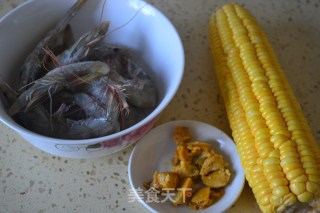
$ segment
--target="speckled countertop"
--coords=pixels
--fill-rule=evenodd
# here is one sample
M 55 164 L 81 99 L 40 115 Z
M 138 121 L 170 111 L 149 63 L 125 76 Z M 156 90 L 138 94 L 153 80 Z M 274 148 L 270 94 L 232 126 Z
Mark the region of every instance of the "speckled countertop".
M 0 212 L 148 212 L 139 202 L 128 202 L 129 187 L 127 172 L 128 161 L 133 146 L 110 156 L 93 159 L 79 160 L 56 157 L 38 150 L 24 140 L 14 132 L 0 123 Z M 242 0 L 238 2 L 251 10 L 265 30 L 278 56 L 280 61 L 309 121 L 319 144 L 320 142 L 320 9 L 320 0 L 275 0 L 271 1 L 259 0 Z M 175 97 L 167 108 L 163 111 L 157 125 L 171 120 L 188 119 L 204 121 L 214 125 L 230 135 L 230 131 L 213 72 L 213 66 L 207 42 L 207 25 L 210 14 L 220 5 L 226 1 L 219 0 L 147 0 L 161 10 L 173 23 L 181 36 L 185 49 L 186 59 L 185 74 L 180 88 Z M 247 185 L 237 202 L 228 212 L 259 212 L 251 191 Z M 20 4 L 24 0 L 0 0 L 0 16 L 4 15 L 14 7 Z

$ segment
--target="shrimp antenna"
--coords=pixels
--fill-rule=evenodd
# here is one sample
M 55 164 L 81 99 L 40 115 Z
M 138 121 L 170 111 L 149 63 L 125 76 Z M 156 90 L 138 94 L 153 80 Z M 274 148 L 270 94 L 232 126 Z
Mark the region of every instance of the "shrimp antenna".
M 50 112 L 49 111 L 50 115 L 49 117 L 50 119 L 50 125 L 52 133 L 54 130 L 52 116 L 52 95 L 50 91 L 51 87 L 51 85 L 48 89 L 48 94 L 50 102 L 49 110 Z
M 128 24 L 133 20 L 134 20 L 134 19 L 142 10 L 147 4 L 148 3 L 144 3 L 134 15 L 126 22 L 118 27 L 114 28 L 113 30 L 106 34 L 106 37 L 112 33 L 120 29 Z
M 102 19 L 104 11 L 105 5 L 107 1 L 108 0 L 104 0 L 103 5 L 101 11 L 99 23 L 100 25 L 102 23 Z

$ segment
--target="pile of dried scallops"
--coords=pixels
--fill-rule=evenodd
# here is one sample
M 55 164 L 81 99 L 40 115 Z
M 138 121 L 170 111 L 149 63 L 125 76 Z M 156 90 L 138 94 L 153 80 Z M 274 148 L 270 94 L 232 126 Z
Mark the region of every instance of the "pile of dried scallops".
M 223 196 L 224 192 L 224 188 L 229 182 L 231 174 L 228 168 L 228 163 L 225 162 L 222 156 L 216 153 L 211 148 L 210 144 L 198 141 L 192 141 L 192 135 L 187 127 L 177 126 L 174 131 L 173 139 L 177 145 L 175 157 L 172 160 L 173 167 L 171 171 L 161 172 L 155 171 L 152 182 L 147 187 L 152 187 L 158 190 L 175 189 L 175 194 L 171 202 L 176 206 L 185 204 L 190 208 L 195 210 L 207 208 L 213 204 Z

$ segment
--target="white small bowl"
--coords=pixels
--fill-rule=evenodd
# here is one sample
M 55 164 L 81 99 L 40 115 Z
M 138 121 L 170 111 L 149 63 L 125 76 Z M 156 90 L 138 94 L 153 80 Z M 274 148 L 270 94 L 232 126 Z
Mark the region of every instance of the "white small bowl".
M 234 143 L 225 133 L 211 125 L 197 121 L 181 120 L 183 121 L 172 121 L 159 126 L 145 135 L 135 147 L 132 153 L 129 161 L 128 172 L 130 184 L 137 199 L 151 212 L 164 212 L 168 213 L 172 212 L 177 213 L 195 213 L 193 212 L 209 213 L 213 212 L 218 213 L 226 211 L 239 197 L 243 189 L 245 181 L 244 173 L 236 147 Z M 171 159 L 175 156 L 176 145 L 173 140 L 173 132 L 176 126 L 184 126 L 188 127 L 196 140 L 210 143 L 215 152 L 222 155 L 225 161 L 229 162 L 229 168 L 231 172 L 231 181 L 225 188 L 225 193 L 220 200 L 208 208 L 201 210 L 192 210 L 183 205 L 178 207 L 173 206 L 169 200 L 161 204 L 162 200 L 160 196 L 159 202 L 148 202 L 148 193 L 144 188 L 143 184 L 152 180 L 154 171 L 162 172 L 171 170 Z
M 88 0 L 70 23 L 76 38 L 95 27 L 100 21 L 102 11 L 102 21 L 109 20 L 110 24 L 109 32 L 113 32 L 105 38 L 109 42 L 127 46 L 138 52 L 143 60 L 151 69 L 149 75 L 154 80 L 159 91 L 159 97 L 158 104 L 154 111 L 141 121 L 133 126 L 118 133 L 103 137 L 83 140 L 64 140 L 43 136 L 30 131 L 17 124 L 7 113 L 0 100 L 0 120 L 18 133 L 29 142 L 38 148 L 55 155 L 73 158 L 86 158 L 103 156 L 120 150 L 134 143 L 150 130 L 161 112 L 173 98 L 180 84 L 184 69 L 184 51 L 179 35 L 169 20 L 158 10 L 151 5 L 141 0 L 107 0 L 104 8 L 103 6 L 104 0 Z M 27 55 L 44 36 L 75 2 L 75 0 L 31 0 L 14 9 L 0 20 L 0 82 L 13 83 L 18 77 L 19 69 Z

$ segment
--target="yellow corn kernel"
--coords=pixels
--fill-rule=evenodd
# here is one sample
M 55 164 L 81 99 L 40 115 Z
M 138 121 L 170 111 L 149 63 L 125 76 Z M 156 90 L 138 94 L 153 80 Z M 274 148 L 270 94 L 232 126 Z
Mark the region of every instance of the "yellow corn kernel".
M 277 186 L 279 187 L 275 187 L 273 190 L 273 195 L 275 195 L 275 196 L 280 198 L 284 196 L 289 193 L 289 188 L 285 186 Z
M 280 186 L 286 186 L 288 184 L 288 180 L 284 178 L 272 178 L 274 179 L 270 179 L 270 183 L 272 189 L 273 188 Z
M 309 201 L 314 197 L 312 193 L 307 191 L 297 196 L 299 201 L 304 203 Z
M 320 181 L 320 176 L 316 175 L 308 175 L 308 179 L 313 182 L 315 183 L 319 183 Z
M 268 178 L 272 179 L 275 178 L 282 178 L 286 176 L 282 173 L 280 173 L 277 171 L 273 172 L 268 173 Z
M 301 175 L 304 175 L 305 173 L 303 169 L 302 168 L 299 168 L 295 169 L 291 171 L 288 172 L 286 176 L 289 181 L 290 181 Z
M 304 183 L 299 182 L 301 183 L 294 183 L 290 184 L 289 189 L 290 187 L 290 189 L 294 194 L 299 195 L 305 192 L 306 190 L 306 184 Z
M 318 194 L 320 189 L 320 185 L 313 182 L 307 182 L 307 191 L 313 193 L 315 195 L 317 195 Z
M 300 165 L 294 162 L 287 162 L 289 163 L 284 163 L 280 165 L 283 167 L 284 174 L 285 173 L 287 174 L 288 172 L 293 170 L 299 168 Z
M 304 174 L 302 175 L 301 175 L 297 177 L 292 180 L 290 180 L 290 183 L 305 182 L 307 182 L 308 179 L 306 175 Z

